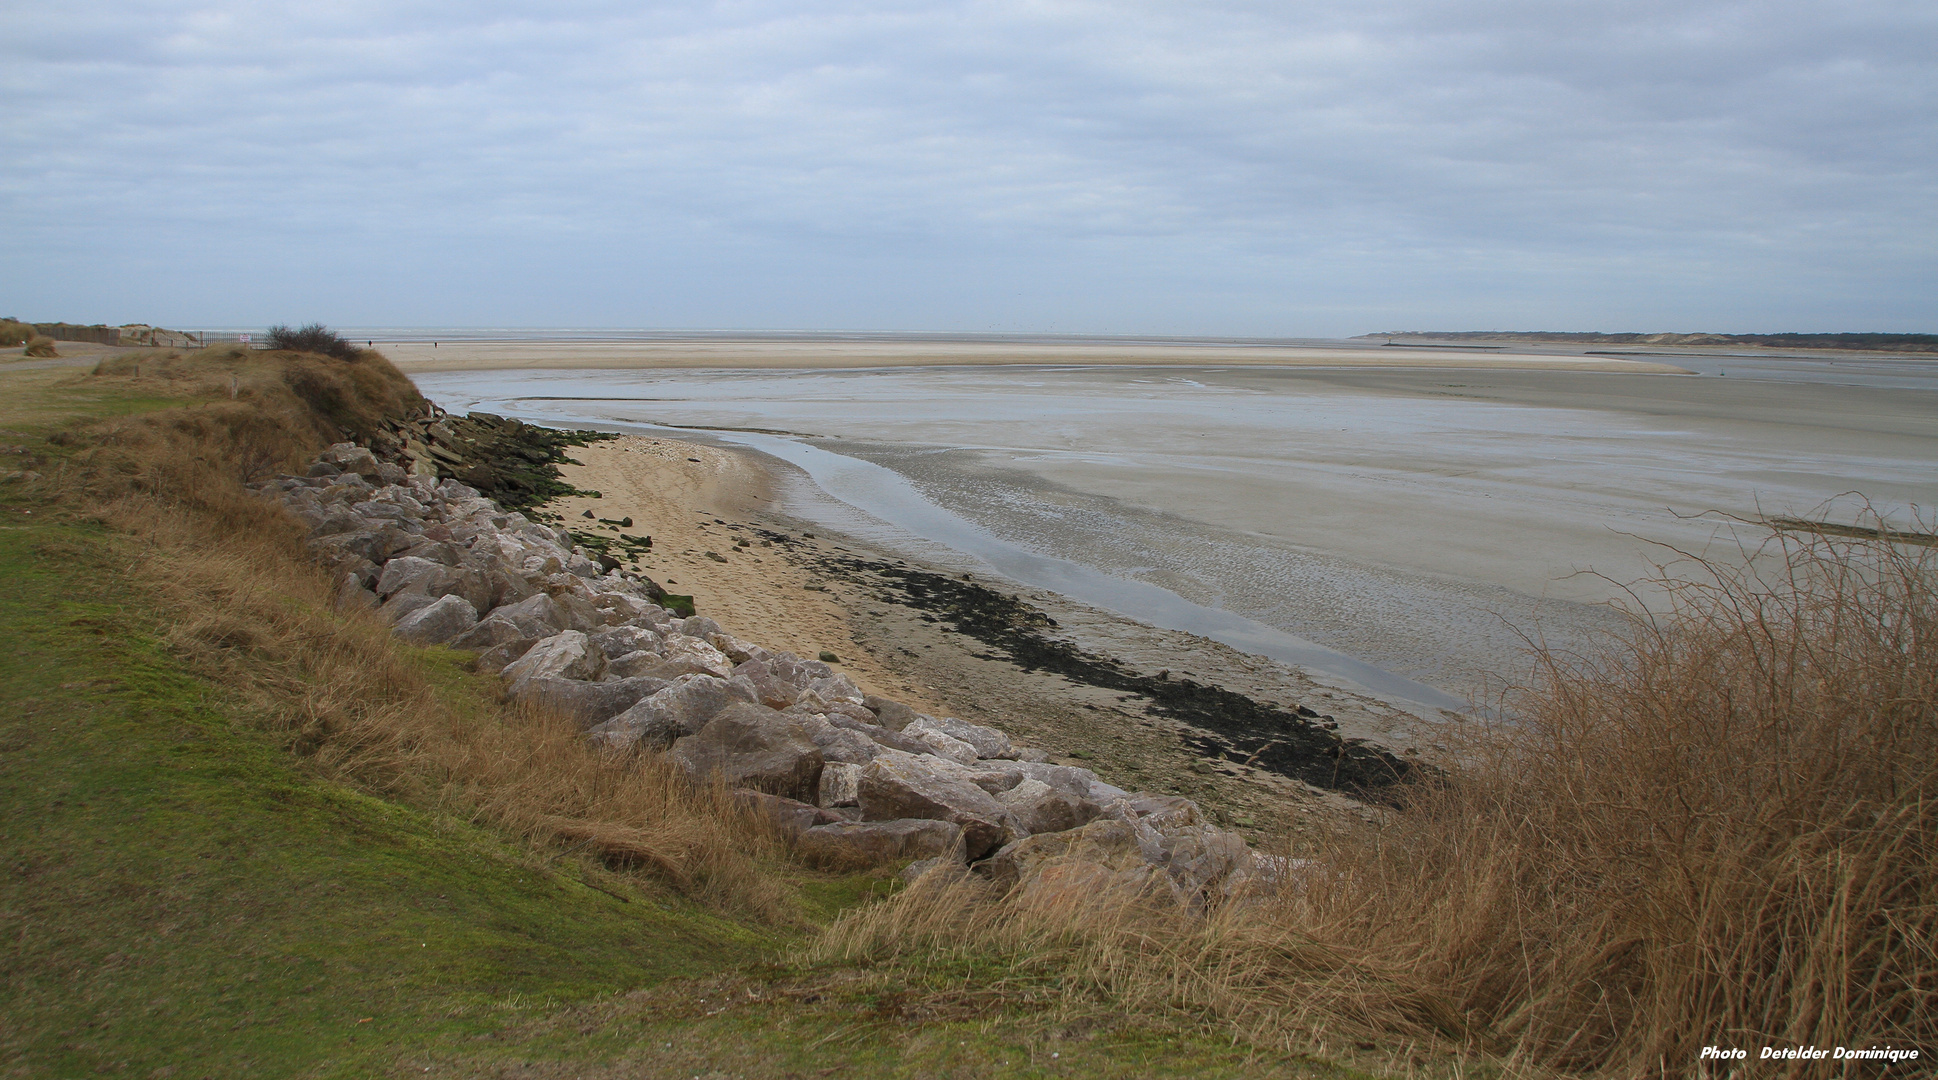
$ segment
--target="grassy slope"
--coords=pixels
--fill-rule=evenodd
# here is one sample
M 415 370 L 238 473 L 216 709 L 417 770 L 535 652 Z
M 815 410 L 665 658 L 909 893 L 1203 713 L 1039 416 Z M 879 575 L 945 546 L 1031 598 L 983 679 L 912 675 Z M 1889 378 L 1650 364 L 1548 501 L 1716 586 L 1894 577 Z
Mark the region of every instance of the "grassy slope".
M 249 725 L 225 692 L 188 672 L 158 645 L 159 612 L 128 583 L 132 543 L 7 486 L 0 504 L 0 758 L 0 1076 L 459 1075 L 921 1075 L 1232 1076 L 1332 1070 L 1258 1058 L 1185 1028 L 1045 1010 L 1055 987 L 986 987 L 974 969 L 879 973 L 785 967 L 773 961 L 798 935 L 732 922 L 637 880 L 525 847 L 434 811 L 379 799 L 321 777 Z M 178 404 L 94 389 L 55 372 L 8 376 L 0 440 L 59 455 L 43 437 L 79 420 Z M 823 917 L 870 892 L 871 881 L 799 877 L 802 909 Z M 447 693 L 474 697 L 488 691 L 443 652 L 420 654 Z

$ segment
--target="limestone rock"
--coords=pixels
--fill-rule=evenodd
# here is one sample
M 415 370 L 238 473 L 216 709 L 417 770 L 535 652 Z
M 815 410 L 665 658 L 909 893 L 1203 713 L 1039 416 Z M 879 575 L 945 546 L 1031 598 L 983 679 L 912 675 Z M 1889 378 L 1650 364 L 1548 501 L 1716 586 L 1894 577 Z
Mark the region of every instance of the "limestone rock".
M 795 840 L 796 851 L 806 860 L 817 865 L 842 868 L 874 866 L 909 859 L 954 857 L 960 861 L 962 829 L 954 823 L 931 819 L 903 820 L 824 824 L 805 829 Z
M 596 681 L 604 671 L 606 659 L 584 632 L 568 630 L 541 640 L 517 661 L 507 666 L 502 673 L 505 678 L 514 680 L 530 677 L 545 677 Z
M 753 789 L 742 788 L 730 792 L 735 802 L 772 823 L 783 835 L 794 837 L 814 826 L 843 822 L 844 818 L 819 806 Z
M 667 684 L 662 680 L 650 678 L 633 678 L 596 682 L 544 676 L 526 676 L 513 682 L 507 694 L 515 700 L 544 707 L 572 719 L 585 728 L 595 728 L 625 712 L 641 700 L 665 688 Z
M 825 763 L 819 787 L 817 803 L 823 807 L 859 806 L 859 781 L 863 766 L 858 764 L 831 761 Z
M 592 733 L 598 741 L 612 747 L 628 747 L 638 744 L 650 749 L 663 749 L 682 737 L 696 734 L 721 711 L 730 705 L 752 703 L 752 696 L 731 682 L 706 675 L 685 675 L 615 716 Z
M 846 674 L 836 673 L 810 681 L 805 689 L 818 694 L 827 702 L 848 702 L 859 706 L 863 704 L 865 696 Z
M 473 651 L 482 652 L 506 643 L 521 640 L 535 641 L 540 640 L 526 629 L 495 613 L 478 622 L 474 627 L 448 642 L 451 647 Z
M 1005 888 L 1025 888 L 1038 901 L 1080 902 L 1112 894 L 1176 898 L 1169 876 L 1147 859 L 1133 827 L 1115 819 L 1103 817 L 1075 830 L 1031 835 L 1006 846 L 973 870 Z
M 864 766 L 881 752 L 880 746 L 862 734 L 835 726 L 819 715 L 808 714 L 813 718 L 806 723 L 812 739 L 822 750 L 826 761 Z
M 974 746 L 949 734 L 943 730 L 928 717 L 919 717 L 903 728 L 899 735 L 916 739 L 927 747 L 929 753 L 963 765 L 973 764 L 979 757 Z
M 545 593 L 535 593 L 519 601 L 493 609 L 490 613 L 490 617 L 507 619 L 533 636 L 544 638 L 568 629 L 565 613 L 554 599 Z
M 588 634 L 608 658 L 616 658 L 643 651 L 657 656 L 661 637 L 651 629 L 630 624 L 603 628 Z
M 506 667 L 526 654 L 541 639 L 533 638 L 523 638 L 490 647 L 480 654 L 475 664 L 476 670 L 489 674 L 499 673 Z
M 862 770 L 858 783 L 858 799 L 865 820 L 876 821 L 917 818 L 951 821 L 962 827 L 967 857 L 975 860 L 1011 836 L 1010 818 L 1004 807 L 974 783 L 970 771 L 945 760 L 884 750 Z
M 1024 779 L 1017 785 L 996 795 L 997 800 L 1012 814 L 1020 825 L 1031 835 L 1079 829 L 1102 814 L 1102 807 L 1086 799 L 1053 788 L 1040 780 Z
M 864 706 L 876 714 L 877 722 L 883 726 L 895 731 L 899 731 L 919 715 L 914 709 L 903 703 L 867 694 L 863 701 Z
M 1001 759 L 1014 757 L 1010 741 L 1006 735 L 997 729 L 968 723 L 952 717 L 944 718 L 920 717 L 921 721 L 928 726 L 972 746 L 979 757 L 986 759 Z M 906 725 L 902 730 L 907 733 Z
M 612 654 L 608 662 L 606 678 L 622 677 L 644 675 L 661 670 L 663 658 L 654 652 L 646 650 L 639 650 L 621 654 Z
M 358 610 L 376 610 L 379 602 L 377 596 L 368 588 L 354 571 L 346 571 L 341 577 L 332 603 L 336 611 L 343 612 Z
M 1006 762 L 992 762 L 979 760 L 967 766 L 973 783 L 992 795 L 1000 795 L 1015 788 L 1027 780 L 1025 773 Z
M 883 747 L 911 754 L 926 755 L 931 753 L 929 746 L 918 739 L 906 736 L 882 726 L 862 723 L 840 713 L 830 712 L 825 715 L 830 724 L 860 734 Z
M 435 602 L 436 598 L 426 593 L 416 590 L 408 590 L 393 595 L 382 603 L 378 610 L 381 617 L 393 627 L 413 613 Z
M 663 662 L 651 674 L 670 679 L 689 674 L 704 674 L 724 680 L 733 675 L 733 666 L 724 655 L 704 641 L 682 635 L 673 635 L 666 639 L 662 647 Z
M 385 598 L 428 580 L 435 580 L 451 569 L 429 559 L 408 555 L 401 555 L 389 560 L 384 566 L 376 587 L 377 593 Z M 418 591 L 430 593 L 432 589 L 421 586 Z
M 422 645 L 442 643 L 463 633 L 477 624 L 478 618 L 476 609 L 463 597 L 447 595 L 413 612 L 397 622 L 394 627 L 394 633 L 408 641 Z
M 668 757 L 695 779 L 703 782 L 717 772 L 730 787 L 746 787 L 807 802 L 813 801 L 824 764 L 821 752 L 813 743 L 798 720 L 754 703 L 736 703 L 720 711 L 697 733 L 676 740 Z

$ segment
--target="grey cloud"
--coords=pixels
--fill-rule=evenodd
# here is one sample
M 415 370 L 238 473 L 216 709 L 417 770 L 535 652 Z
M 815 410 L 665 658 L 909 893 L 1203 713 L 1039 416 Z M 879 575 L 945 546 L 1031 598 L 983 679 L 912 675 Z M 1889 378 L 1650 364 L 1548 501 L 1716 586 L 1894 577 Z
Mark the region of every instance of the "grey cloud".
M 1556 325 L 1603 310 L 1656 325 L 1703 295 L 1717 324 L 1798 311 L 1777 294 L 1859 298 L 1835 328 L 1932 319 L 1918 282 L 1934 270 L 1934 22 L 1928 8 L 1900 3 L 1455 3 L 1012 3 L 477 4 L 25 4 L 0 18 L 12 38 L 46 45 L 0 74 L 10 155 L 0 170 L 0 218 L 11 234 L 78 251 L 130 238 L 297 249 L 316 267 L 347 264 L 358 249 L 436 251 L 469 267 L 467 288 L 526 322 L 631 322 L 621 290 L 520 287 L 535 261 L 568 276 L 576 265 L 673 289 L 685 309 L 740 325 L 808 325 L 817 311 L 878 325 L 965 326 L 1060 312 L 1103 329 L 1310 333 L 1377 329 L 1423 311 L 1465 325 L 1498 311 Z M 418 321 L 465 321 L 458 293 L 424 281 L 384 301 L 420 300 Z M 92 281 L 21 281 L 11 291 L 84 304 Z M 962 286 L 967 276 L 1039 283 L 1033 300 Z M 355 307 L 354 288 L 311 282 Z

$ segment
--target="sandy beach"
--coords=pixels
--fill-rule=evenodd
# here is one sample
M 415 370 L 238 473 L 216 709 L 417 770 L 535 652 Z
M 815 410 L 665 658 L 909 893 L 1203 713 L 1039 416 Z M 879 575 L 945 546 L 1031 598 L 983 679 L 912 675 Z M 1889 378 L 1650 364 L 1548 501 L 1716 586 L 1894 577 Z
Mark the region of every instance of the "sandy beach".
M 653 538 L 653 551 L 640 568 L 673 593 L 693 595 L 697 609 L 737 636 L 812 659 L 826 650 L 840 657 L 843 671 L 869 692 L 935 707 L 919 688 L 856 648 L 848 596 L 754 532 L 771 521 L 764 512 L 772 485 L 766 472 L 746 457 L 697 443 L 638 436 L 624 436 L 572 450 L 572 458 L 582 464 L 561 466 L 565 481 L 582 490 L 600 492 L 601 498 L 572 496 L 547 504 L 574 529 Z M 599 524 L 600 520 L 633 520 L 630 528 Z
M 781 513 L 771 500 L 774 481 L 752 456 L 684 440 L 628 435 L 571 451 L 576 464 L 561 467 L 567 482 L 601 497 L 572 496 L 547 504 L 570 528 L 653 538 L 653 549 L 639 568 L 673 592 L 694 595 L 696 608 L 737 636 L 813 658 L 825 650 L 839 656 L 839 667 L 865 689 L 933 713 L 996 725 L 1064 763 L 1089 766 L 1120 783 L 1191 795 L 1236 828 L 1262 830 L 1285 821 L 1288 809 L 1337 812 L 1341 798 L 1245 763 L 1208 756 L 1191 745 L 1202 734 L 1155 713 L 1146 699 L 1023 668 L 894 596 L 874 567 L 915 565 L 852 537 L 831 535 Z M 1436 726 L 1374 698 L 1322 686 L 1293 668 L 1190 635 L 1160 630 L 1049 593 L 990 582 L 1054 618 L 1060 636 L 1138 672 L 1194 679 L 1284 708 L 1307 706 L 1334 718 L 1342 737 L 1364 739 L 1412 758 L 1432 758 L 1445 746 Z M 632 518 L 630 529 L 598 524 Z

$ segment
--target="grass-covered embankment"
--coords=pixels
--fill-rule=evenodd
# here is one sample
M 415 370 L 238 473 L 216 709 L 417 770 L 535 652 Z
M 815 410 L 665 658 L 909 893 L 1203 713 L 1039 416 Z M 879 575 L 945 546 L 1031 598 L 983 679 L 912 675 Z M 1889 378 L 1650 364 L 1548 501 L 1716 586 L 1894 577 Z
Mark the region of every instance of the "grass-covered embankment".
M 400 646 L 379 624 L 329 610 L 329 583 L 306 562 L 299 530 L 241 489 L 242 480 L 297 464 L 318 446 L 419 407 L 412 391 L 373 358 L 360 370 L 335 360 L 219 351 L 79 374 L 39 371 L 9 374 L 0 423 L 13 465 L 37 475 L 0 486 L 0 627 L 11 647 L 0 663 L 1 939 L 9 943 L 0 988 L 0 1068 L 23 1075 L 495 1075 L 782 1074 L 836 1069 L 846 1075 L 1247 1075 L 1259 1060 L 1191 1025 L 1116 1017 L 1092 999 L 1073 1028 L 1052 974 L 1025 980 L 964 962 L 873 972 L 785 963 L 816 925 L 886 886 L 881 875 L 821 875 L 793 866 L 757 826 L 650 768 L 612 766 L 547 718 L 510 711 L 458 654 Z

